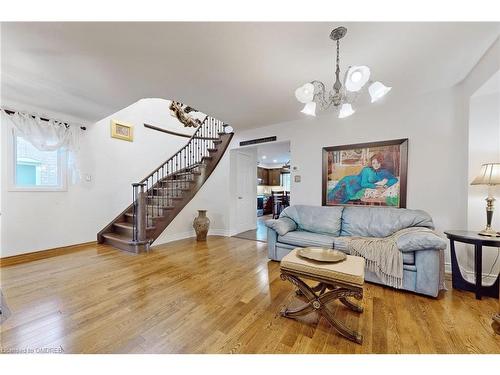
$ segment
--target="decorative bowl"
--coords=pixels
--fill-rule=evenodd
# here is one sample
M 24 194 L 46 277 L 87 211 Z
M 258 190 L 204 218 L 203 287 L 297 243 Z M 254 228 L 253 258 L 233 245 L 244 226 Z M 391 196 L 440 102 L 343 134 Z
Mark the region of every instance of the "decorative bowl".
M 302 248 L 298 249 L 297 254 L 302 257 L 322 262 L 330 262 L 330 263 L 342 261 L 346 259 L 346 254 L 338 250 L 322 248 L 311 247 Z

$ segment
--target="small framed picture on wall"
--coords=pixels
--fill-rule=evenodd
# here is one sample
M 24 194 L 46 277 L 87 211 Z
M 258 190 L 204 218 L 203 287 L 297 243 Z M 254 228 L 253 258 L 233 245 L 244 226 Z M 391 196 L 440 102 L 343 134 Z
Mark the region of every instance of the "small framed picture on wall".
M 133 126 L 132 124 L 128 124 L 114 120 L 112 120 L 111 123 L 111 137 L 115 138 L 132 142 L 133 140 Z

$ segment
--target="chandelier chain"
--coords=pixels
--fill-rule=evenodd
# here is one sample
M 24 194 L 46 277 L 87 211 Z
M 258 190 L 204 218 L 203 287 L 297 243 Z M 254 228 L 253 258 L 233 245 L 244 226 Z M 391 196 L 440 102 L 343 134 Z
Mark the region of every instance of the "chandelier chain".
M 338 51 L 340 51 L 339 46 L 340 43 L 338 39 L 336 42 L 337 42 L 337 56 L 336 60 L 337 68 L 339 68 L 340 59 L 339 56 L 340 52 Z

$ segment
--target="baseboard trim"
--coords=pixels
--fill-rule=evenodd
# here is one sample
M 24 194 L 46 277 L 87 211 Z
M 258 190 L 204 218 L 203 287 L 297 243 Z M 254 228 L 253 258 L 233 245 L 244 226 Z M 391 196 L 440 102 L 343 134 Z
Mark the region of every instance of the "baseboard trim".
M 159 239 L 153 243 L 153 246 L 159 246 L 168 243 L 185 239 L 190 238 L 196 237 L 196 234 L 194 230 L 189 230 L 189 231 L 174 233 L 176 234 L 168 234 L 163 238 Z M 229 231 L 224 229 L 209 229 L 208 236 L 219 236 L 230 237 Z
M 76 252 L 84 250 L 87 246 L 92 244 L 96 244 L 96 241 L 89 242 L 78 244 L 55 248 L 33 252 L 25 253 L 6 257 L 0 258 L 0 267 L 4 267 L 26 263 L 33 261 L 44 259 Z
M 460 270 L 463 276 L 469 281 L 474 280 L 475 276 L 475 272 L 473 270 L 469 270 L 463 267 L 460 267 Z M 482 278 L 483 284 L 485 281 L 487 286 L 488 284 L 489 283 L 494 283 L 497 277 L 497 275 L 495 274 L 491 274 L 482 272 Z M 445 262 L 445 273 L 451 275 L 452 273 L 451 267 L 451 263 L 447 262 Z

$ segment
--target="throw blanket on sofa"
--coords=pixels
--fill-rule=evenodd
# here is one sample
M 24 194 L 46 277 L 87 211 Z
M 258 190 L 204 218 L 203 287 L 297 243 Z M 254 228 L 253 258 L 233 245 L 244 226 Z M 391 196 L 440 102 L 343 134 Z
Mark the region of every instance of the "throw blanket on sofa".
M 411 227 L 400 230 L 389 236 L 383 238 L 361 237 L 342 237 L 347 249 L 351 255 L 355 255 L 363 257 L 366 261 L 366 268 L 374 273 L 386 284 L 395 288 L 402 288 L 403 284 L 403 255 L 397 245 L 398 238 L 409 233 L 422 232 L 432 232 L 432 229 L 421 227 Z

